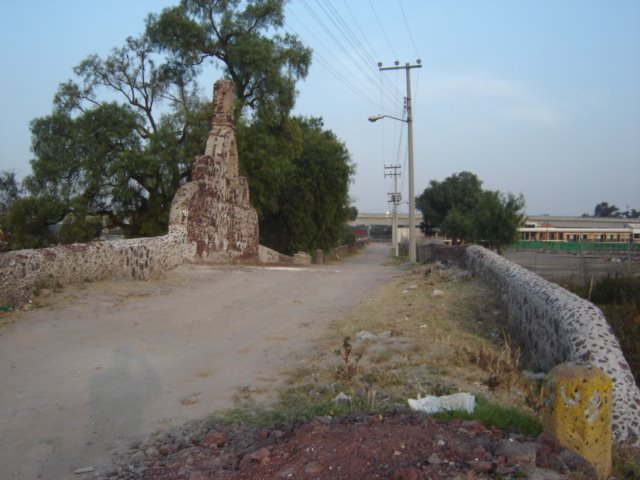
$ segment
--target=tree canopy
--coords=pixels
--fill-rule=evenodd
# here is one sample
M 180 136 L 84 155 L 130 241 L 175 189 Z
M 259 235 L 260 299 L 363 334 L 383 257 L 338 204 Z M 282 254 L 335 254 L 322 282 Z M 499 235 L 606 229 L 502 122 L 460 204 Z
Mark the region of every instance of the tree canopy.
M 20 195 L 20 188 L 15 175 L 15 172 L 11 171 L 0 171 L 0 217 L 2 217 L 7 211 L 12 202 Z
M 595 206 L 593 216 L 603 218 L 613 217 L 616 218 L 640 218 L 640 211 L 633 209 L 629 209 L 622 211 L 616 206 L 603 201 Z M 584 216 L 589 216 L 585 214 Z
M 311 52 L 293 35 L 276 33 L 284 24 L 284 0 L 256 0 L 245 2 L 238 0 L 182 0 L 178 6 L 166 8 L 159 15 L 151 14 L 147 19 L 147 34 L 151 41 L 163 51 L 169 53 L 175 64 L 196 67 L 209 60 L 221 64 L 225 73 L 234 83 L 240 108 L 238 114 L 247 105 L 260 116 L 279 121 L 287 116 L 294 105 L 296 80 L 306 77 L 311 60 Z
M 500 251 L 503 247 L 517 240 L 518 228 L 524 223 L 524 199 L 522 195 L 504 194 L 498 191 L 484 190 L 481 181 L 475 174 L 463 171 L 447 178 L 441 182 L 432 180 L 429 185 L 416 200 L 416 206 L 423 214 L 424 220 L 420 226 L 421 230 L 428 234 L 439 232 L 455 240 L 480 243 Z
M 350 161 L 349 153 L 344 144 L 337 139 L 333 132 L 324 129 L 321 119 L 296 117 L 292 119 L 297 125 L 301 133 L 301 149 L 292 159 L 286 181 L 278 193 L 276 200 L 280 208 L 264 215 L 260 227 L 260 238 L 261 242 L 285 253 L 293 253 L 297 251 L 312 251 L 317 248 L 327 249 L 335 246 L 337 241 L 344 234 L 343 227 L 355 211 L 349 205 L 348 189 L 351 177 L 355 172 L 355 167 Z
M 10 248 L 40 247 L 54 241 L 85 241 L 96 237 L 102 227 L 120 227 L 126 236 L 151 236 L 166 233 L 171 202 L 178 187 L 189 179 L 192 158 L 204 152 L 212 114 L 210 99 L 201 99 L 196 79 L 204 62 L 213 61 L 233 81 L 238 99 L 236 109 L 240 173 L 248 178 L 252 203 L 258 212 L 263 241 L 269 246 L 287 251 L 331 246 L 338 240 L 348 203 L 346 193 L 353 170 L 346 147 L 317 119 L 292 118 L 289 114 L 295 101 L 295 82 L 307 75 L 312 53 L 294 36 L 277 33 L 284 21 L 283 0 L 182 0 L 179 5 L 148 16 L 146 32 L 138 37 L 131 37 L 104 57 L 90 55 L 74 68 L 75 78 L 61 84 L 54 98 L 52 114 L 32 120 L 32 172 L 23 182 L 25 196 L 6 205 L 3 223 L 10 236 Z M 281 224 L 283 233 L 274 232 Z

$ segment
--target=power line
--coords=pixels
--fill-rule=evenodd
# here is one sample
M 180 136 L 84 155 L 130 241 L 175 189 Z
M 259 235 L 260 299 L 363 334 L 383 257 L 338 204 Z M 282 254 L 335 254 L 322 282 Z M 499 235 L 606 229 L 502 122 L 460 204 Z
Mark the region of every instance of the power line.
M 353 57 L 351 52 L 355 52 L 364 66 L 372 66 L 363 70 L 362 72 L 369 82 L 375 85 L 376 80 L 374 71 L 372 67 L 373 63 L 367 57 L 360 47 L 357 40 L 348 26 L 344 22 L 339 14 L 333 7 L 327 8 L 321 4 L 319 0 L 316 0 L 319 6 L 324 12 L 326 16 L 333 24 L 336 28 L 339 34 L 344 38 L 351 48 L 351 50 L 343 49 L 343 51 L 347 51 L 349 56 L 357 63 L 358 59 Z M 342 48 L 342 43 L 337 39 L 335 35 L 331 36 L 337 44 Z
M 417 58 L 420 58 L 420 55 L 416 46 L 411 30 L 407 21 L 406 15 L 403 7 L 402 4 L 401 0 L 398 0 L 398 2 L 402 15 L 406 27 L 406 31 L 408 32 L 410 39 L 415 51 Z
M 379 26 L 386 40 L 391 52 L 396 60 L 398 57 L 395 52 L 392 45 L 380 20 L 376 10 L 371 0 L 369 0 L 369 4 L 373 12 Z
M 354 72 L 352 69 L 358 62 L 351 53 L 354 48 L 347 48 L 330 27 L 325 23 L 321 17 L 306 0 L 301 0 L 301 4 L 310 16 L 312 20 L 336 46 L 340 52 L 345 52 L 353 61 L 346 65 L 341 61 L 339 57 L 332 63 L 340 63 L 340 68 L 345 71 L 349 72 L 352 79 L 352 83 L 358 83 L 359 90 L 368 91 L 361 80 L 354 80 L 360 77 L 373 86 L 376 84 L 375 77 L 370 66 L 365 63 L 368 68 L 362 68 L 358 69 Z M 298 19 L 298 21 L 306 27 L 318 41 L 325 50 L 330 51 L 324 44 L 302 20 L 292 11 L 291 13 Z M 336 21 L 332 18 L 328 18 L 337 26 Z M 325 10 L 325 16 L 329 15 Z
M 355 82 L 351 80 L 342 73 L 340 69 L 336 68 L 330 61 L 328 61 L 316 50 L 313 54 L 314 59 L 318 60 L 318 63 L 324 67 L 329 73 L 351 90 L 367 102 L 377 106 L 377 103 L 373 96 L 368 93 L 366 88 L 364 89 Z M 327 49 L 322 41 L 300 18 L 293 10 L 289 12 L 326 51 Z M 294 29 L 290 23 L 285 22 L 285 26 L 293 33 L 301 37 L 301 35 Z M 341 64 L 340 66 L 342 70 L 347 71 L 347 67 Z M 353 74 L 350 78 L 354 78 Z

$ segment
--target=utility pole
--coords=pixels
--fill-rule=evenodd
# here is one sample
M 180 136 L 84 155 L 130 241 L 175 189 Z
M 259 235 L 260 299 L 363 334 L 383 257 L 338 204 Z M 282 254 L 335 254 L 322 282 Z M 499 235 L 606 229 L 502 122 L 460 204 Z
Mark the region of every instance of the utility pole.
M 394 180 L 394 191 L 388 194 L 393 205 L 393 217 L 392 238 L 392 242 L 394 246 L 394 257 L 399 257 L 398 246 L 399 242 L 398 235 L 398 206 L 401 200 L 401 196 L 397 188 L 397 177 L 401 174 L 397 171 L 401 168 L 400 165 L 385 165 L 384 170 L 392 170 L 391 174 L 385 171 L 385 177 L 392 176 Z
M 410 71 L 413 68 L 422 68 L 421 61 L 419 58 L 414 66 L 407 62 L 404 66 L 400 66 L 397 60 L 394 67 L 383 67 L 382 63 L 378 63 L 379 71 L 390 70 L 396 70 L 405 69 L 407 94 L 406 99 L 407 117 L 406 121 L 408 129 L 408 148 L 409 178 L 408 177 L 409 186 L 409 263 L 416 263 L 415 203 L 414 178 L 413 141 L 411 92 Z

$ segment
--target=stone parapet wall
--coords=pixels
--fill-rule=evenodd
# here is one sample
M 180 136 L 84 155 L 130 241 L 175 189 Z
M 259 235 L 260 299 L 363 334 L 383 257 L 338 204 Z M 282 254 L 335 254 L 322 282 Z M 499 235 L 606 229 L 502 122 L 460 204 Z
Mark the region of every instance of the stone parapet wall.
M 259 262 L 263 264 L 274 264 L 283 263 L 288 264 L 293 263 L 293 258 L 289 256 L 280 253 L 276 251 L 262 245 L 259 245 L 259 249 L 258 258 Z
M 628 364 L 604 314 L 591 303 L 486 249 L 478 246 L 469 246 L 466 250 L 466 267 L 478 277 L 497 287 L 507 308 L 509 324 L 536 362 L 538 368 L 547 371 L 561 363 L 573 361 L 590 363 L 606 372 L 613 379 L 613 410 L 612 423 L 613 435 L 616 442 L 640 446 L 640 391 L 635 383 Z
M 40 288 L 62 286 L 75 283 L 111 278 L 140 279 L 147 279 L 174 268 L 193 257 L 194 251 L 193 247 L 184 242 L 184 236 L 180 231 L 175 232 L 160 237 L 94 242 L 82 244 L 73 244 L 33 250 L 22 250 L 0 254 L 0 304 L 17 308 L 27 303 Z
M 17 308 L 27 303 L 33 294 L 41 287 L 66 285 L 78 282 L 117 277 L 137 279 L 146 279 L 186 262 L 213 263 L 225 263 L 239 261 L 258 262 L 264 259 L 269 263 L 280 261 L 282 257 L 259 250 L 257 212 L 251 206 L 247 179 L 238 175 L 238 156 L 235 137 L 233 84 L 229 81 L 217 81 L 214 87 L 214 117 L 204 154 L 195 157 L 191 168 L 192 180 L 179 188 L 173 199 L 169 219 L 169 233 L 161 237 L 113 241 L 106 241 L 60 246 L 36 250 L 24 250 L 0 254 L 0 304 Z

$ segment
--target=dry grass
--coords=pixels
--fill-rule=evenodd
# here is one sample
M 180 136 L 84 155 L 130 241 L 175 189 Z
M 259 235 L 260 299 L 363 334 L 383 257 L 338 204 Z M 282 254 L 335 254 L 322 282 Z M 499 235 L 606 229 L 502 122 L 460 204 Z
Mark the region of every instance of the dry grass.
M 406 399 L 428 394 L 441 395 L 459 391 L 465 391 L 481 395 L 492 401 L 531 410 L 527 403 L 531 388 L 521 375 L 519 349 L 505 333 L 505 313 L 496 294 L 479 281 L 463 275 L 451 275 L 451 271 L 440 271 L 431 266 L 432 273 L 425 275 L 427 268 L 422 268 L 398 277 L 380 288 L 372 300 L 359 306 L 345 317 L 332 323 L 314 355 L 303 362 L 291 376 L 290 386 L 303 392 L 311 389 L 333 395 L 340 389 L 359 398 L 361 404 L 393 404 L 406 406 Z M 376 335 L 376 339 L 356 340 L 362 330 Z M 436 289 L 443 293 L 434 295 Z
M 426 266 L 398 277 L 380 288 L 369 302 L 360 305 L 345 317 L 332 323 L 313 354 L 299 363 L 289 374 L 289 384 L 281 393 L 280 405 L 271 417 L 266 414 L 269 421 L 297 418 L 306 414 L 310 418 L 315 415 L 333 415 L 356 409 L 379 413 L 391 407 L 407 407 L 406 399 L 429 394 L 438 396 L 463 391 L 479 395 L 492 402 L 530 413 L 538 412 L 543 403 L 539 387 L 522 376 L 521 367 L 528 364 L 515 341 L 506 332 L 506 314 L 500 302 L 499 294 L 478 280 L 452 274 L 431 267 L 432 273 L 425 276 Z M 638 478 L 640 471 L 636 450 L 615 448 L 614 459 L 616 478 Z M 334 406 L 331 401 L 340 391 L 351 397 L 351 404 L 346 407 Z M 373 333 L 377 338 L 357 341 L 357 334 L 362 331 Z M 253 395 L 243 392 L 238 396 L 239 404 L 254 399 Z M 469 471 L 466 478 L 477 480 L 488 478 L 477 472 Z M 434 290 L 440 290 L 444 295 L 433 295 Z

